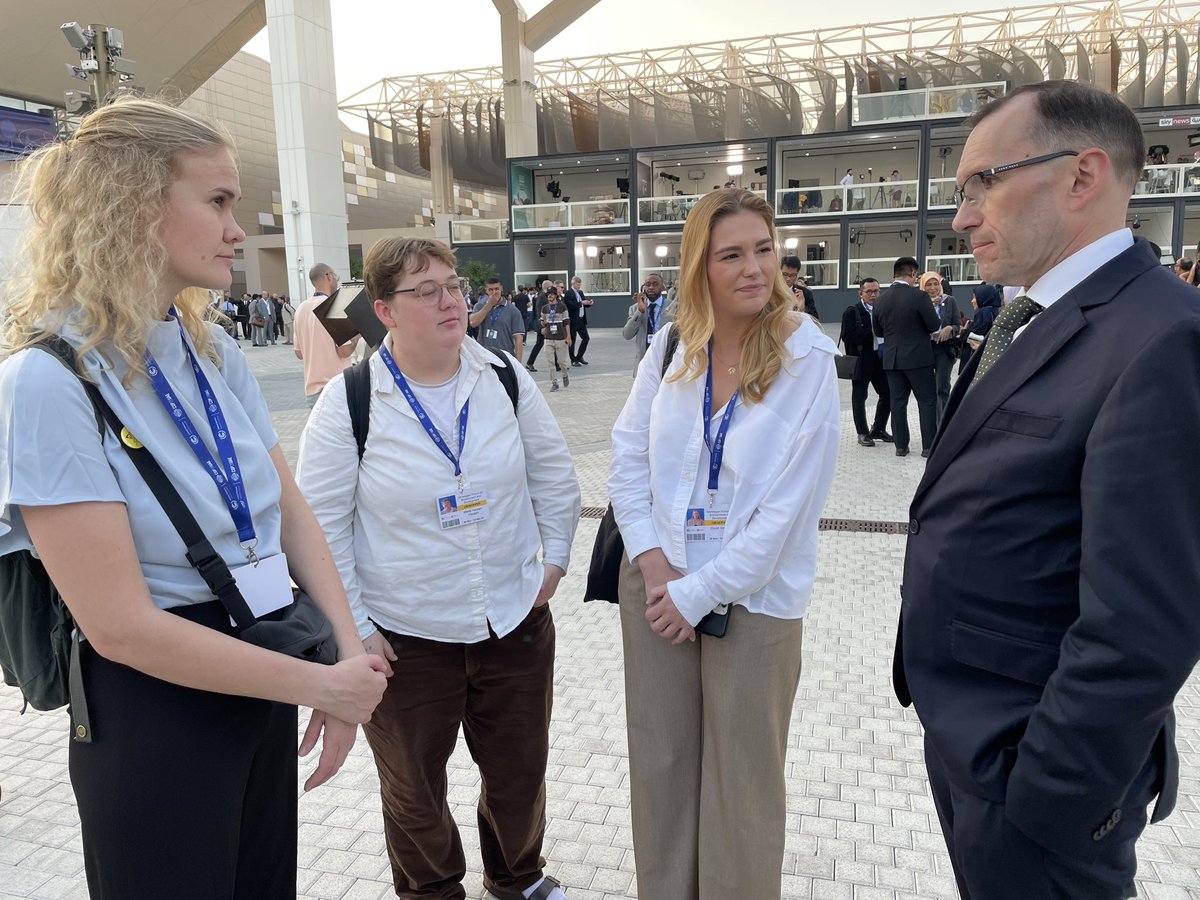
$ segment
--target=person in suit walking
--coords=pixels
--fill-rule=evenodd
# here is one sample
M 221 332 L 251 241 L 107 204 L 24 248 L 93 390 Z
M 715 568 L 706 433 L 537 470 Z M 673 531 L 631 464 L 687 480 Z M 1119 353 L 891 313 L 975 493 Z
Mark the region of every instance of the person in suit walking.
M 939 329 L 938 318 L 927 295 L 914 286 L 919 268 L 913 257 L 900 257 L 894 264 L 892 285 L 883 291 L 874 306 L 873 323 L 874 333 L 883 339 L 883 363 L 891 397 L 891 412 L 896 456 L 906 456 L 909 451 L 910 436 L 907 414 L 909 394 L 915 395 L 918 407 L 923 457 L 928 457 L 936 429 L 936 393 L 931 335 Z
M 873 306 L 881 291 L 879 281 L 869 276 L 860 281 L 858 302 L 847 307 L 843 314 L 839 339 L 848 355 L 858 357 L 860 361 L 856 374 L 852 381 L 851 404 L 859 445 L 873 448 L 876 439 L 890 444 L 893 440 L 886 430 L 890 409 L 890 394 L 880 352 L 883 343 L 874 333 L 872 325 Z M 878 397 L 873 426 L 868 430 L 865 408 L 868 387 L 873 387 Z
M 570 313 L 570 342 L 568 346 L 571 364 L 577 367 L 589 365 L 583 357 L 590 340 L 588 332 L 587 309 L 595 302 L 582 291 L 582 279 L 577 276 L 572 278 L 570 287 L 565 293 L 563 298 Z
M 633 296 L 634 303 L 629 307 L 627 321 L 621 333 L 625 339 L 634 341 L 636 358 L 635 366 L 640 363 L 654 335 L 664 325 L 672 320 L 673 314 L 663 295 L 664 285 L 661 277 L 657 274 L 650 274 L 646 278 L 641 290 Z
M 920 277 L 920 287 L 931 300 L 939 321 L 939 327 L 932 337 L 936 394 L 936 418 L 940 424 L 950 391 L 950 379 L 954 364 L 959 354 L 960 312 L 955 298 L 946 291 L 944 283 L 939 273 L 930 271 Z
M 1062 897 L 1110 900 L 1134 896 L 1135 842 L 1147 823 L 1147 805 L 1158 795 L 1151 821 L 1163 820 L 1174 807 L 1179 783 L 1172 703 L 1200 657 L 1200 546 L 1194 535 L 1200 498 L 1194 451 L 1200 440 L 1200 313 L 1193 290 L 1160 265 L 1148 243 L 1125 228 L 1126 207 L 1144 162 L 1143 134 L 1137 118 L 1116 96 L 1075 82 L 1045 82 L 1021 88 L 977 112 L 957 172 L 955 231 L 969 233 L 981 276 L 991 283 L 1025 286 L 999 316 L 951 393 L 944 423 L 912 503 L 893 679 L 899 701 L 914 704 L 925 730 L 925 756 L 933 796 L 963 899 Z

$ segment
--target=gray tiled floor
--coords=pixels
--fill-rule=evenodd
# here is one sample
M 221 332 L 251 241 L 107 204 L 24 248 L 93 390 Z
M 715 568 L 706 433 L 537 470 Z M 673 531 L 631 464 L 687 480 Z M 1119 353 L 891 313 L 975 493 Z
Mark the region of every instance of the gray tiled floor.
M 926 785 L 918 721 L 891 698 L 890 665 L 904 539 L 878 534 L 824 533 L 815 594 L 805 632 L 804 667 L 789 734 L 787 837 L 783 885 L 786 898 L 857 898 L 863 900 L 956 897 L 953 879 Z M 596 522 L 585 518 L 576 535 L 573 566 L 554 603 L 559 645 L 548 788 L 547 869 L 566 883 L 574 900 L 636 897 L 630 821 L 620 641 L 615 609 L 578 603 Z M 67 727 L 63 714 L 19 714 L 19 697 L 0 687 L 0 897 L 84 898 L 78 824 L 66 770 Z M 376 776 L 369 751 L 361 738 L 343 769 L 330 784 L 300 798 L 300 890 L 304 897 L 364 900 L 393 896 L 382 838 Z M 591 367 L 572 370 L 572 385 L 548 398 L 572 448 L 587 505 L 604 506 L 609 430 L 629 388 L 632 350 L 614 331 L 596 331 L 589 352 Z M 1170 821 L 1148 829 L 1140 845 L 1140 895 L 1155 900 L 1200 900 L 1200 680 L 1194 675 L 1179 698 L 1179 743 L 1182 759 L 1182 797 Z M 921 470 L 920 456 L 897 459 L 887 446 L 869 450 L 856 447 L 843 383 L 843 448 L 825 516 L 895 521 L 903 519 Z M 278 346 L 247 351 L 270 404 L 288 459 L 293 461 L 307 412 L 292 348 Z M 483 898 L 474 818 L 479 778 L 461 742 L 450 763 L 450 798 L 468 853 L 467 897 Z

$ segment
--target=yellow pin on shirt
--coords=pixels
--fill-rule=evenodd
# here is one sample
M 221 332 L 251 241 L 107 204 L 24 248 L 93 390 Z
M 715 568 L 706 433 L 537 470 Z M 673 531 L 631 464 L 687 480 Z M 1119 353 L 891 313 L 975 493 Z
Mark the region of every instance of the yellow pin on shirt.
M 128 447 L 132 449 L 142 449 L 143 445 L 126 427 L 122 427 L 120 435 L 122 442 Z

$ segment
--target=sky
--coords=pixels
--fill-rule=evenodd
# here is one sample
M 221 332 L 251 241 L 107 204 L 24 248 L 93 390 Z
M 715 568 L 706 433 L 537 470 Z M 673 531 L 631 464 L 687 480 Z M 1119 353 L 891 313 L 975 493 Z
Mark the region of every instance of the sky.
M 860 0 L 848 5 L 774 0 L 602 0 L 537 53 L 536 59 L 547 60 L 802 31 L 837 26 L 892 22 L 903 18 L 896 0 Z M 385 77 L 431 73 L 501 64 L 499 16 L 491 0 L 331 0 L 335 49 L 336 95 L 340 101 Z M 906 9 L 923 17 L 1004 8 L 1003 0 L 925 0 Z M 265 29 L 245 46 L 245 50 L 269 59 L 267 35 Z M 547 4 L 545 0 L 524 0 L 523 5 L 529 19 Z

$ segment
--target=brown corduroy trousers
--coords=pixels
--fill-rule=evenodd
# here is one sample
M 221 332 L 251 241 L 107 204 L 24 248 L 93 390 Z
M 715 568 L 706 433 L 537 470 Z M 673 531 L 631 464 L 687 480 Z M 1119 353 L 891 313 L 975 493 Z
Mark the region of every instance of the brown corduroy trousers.
M 545 781 L 552 702 L 555 632 L 549 605 L 533 609 L 513 632 L 472 644 L 446 643 L 400 635 L 380 629 L 397 655 L 387 690 L 364 730 L 375 757 L 381 785 L 385 837 L 396 893 L 405 900 L 460 900 L 466 896 L 461 883 L 466 870 L 463 846 L 447 799 L 447 762 L 456 745 L 460 725 L 482 779 L 478 819 L 485 884 L 501 893 L 519 893 L 542 878 L 541 850 L 545 826 Z

